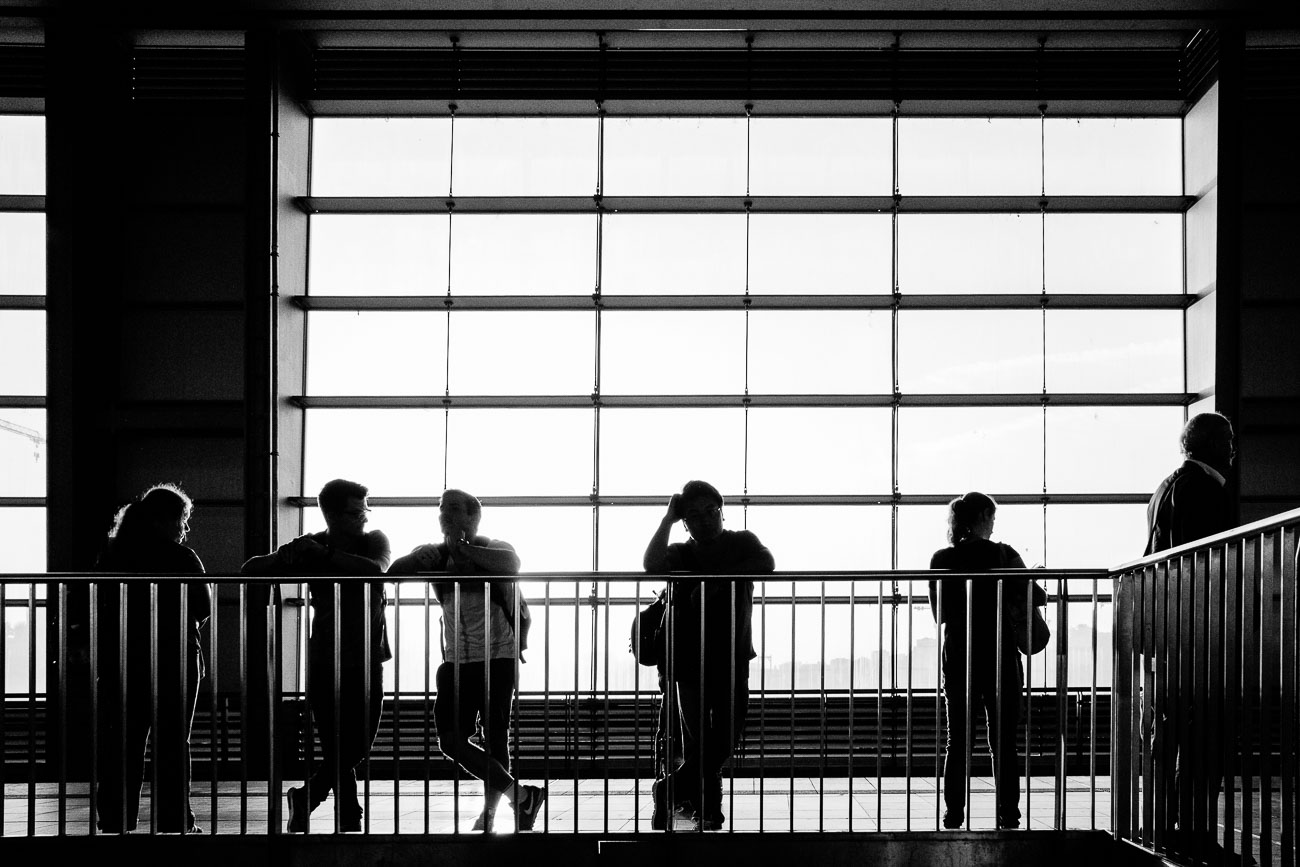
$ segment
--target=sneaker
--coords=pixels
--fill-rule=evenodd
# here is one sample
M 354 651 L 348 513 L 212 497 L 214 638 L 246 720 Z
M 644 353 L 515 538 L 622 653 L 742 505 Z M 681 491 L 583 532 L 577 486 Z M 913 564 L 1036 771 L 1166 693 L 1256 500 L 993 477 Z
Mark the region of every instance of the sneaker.
M 702 831 L 717 831 L 721 830 L 725 822 L 725 816 L 721 812 L 705 817 L 697 817 L 696 822 L 696 827 Z
M 478 816 L 473 823 L 472 830 L 485 833 L 492 833 L 494 828 L 494 823 L 495 813 L 485 808 Z
M 961 810 L 945 810 L 942 821 L 943 829 L 960 829 L 964 822 L 964 812 Z
M 541 787 L 528 785 L 522 785 L 523 796 L 515 806 L 518 830 L 523 831 L 533 830 L 536 819 L 547 796 L 547 790 Z
M 354 816 L 340 817 L 340 833 L 359 833 L 363 831 L 363 823 L 362 816 Z
M 307 794 L 304 787 L 291 787 L 286 791 L 287 811 L 288 815 L 287 826 L 287 831 L 291 833 L 303 833 L 307 831 L 307 821 L 310 811 L 307 799 Z

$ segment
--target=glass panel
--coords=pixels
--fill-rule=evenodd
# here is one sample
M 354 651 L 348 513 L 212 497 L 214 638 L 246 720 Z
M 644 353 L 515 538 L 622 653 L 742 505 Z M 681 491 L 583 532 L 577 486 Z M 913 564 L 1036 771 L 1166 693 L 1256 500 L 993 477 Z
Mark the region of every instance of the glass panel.
M 592 489 L 593 414 L 591 409 L 452 409 L 449 420 L 447 459 L 448 486 L 471 491 L 478 496 L 520 495 L 589 495 Z
M 750 193 L 759 196 L 809 195 L 892 195 L 893 122 L 888 118 L 765 118 L 751 120 L 749 149 Z
M 451 122 L 449 118 L 318 118 L 312 120 L 311 191 L 316 196 L 442 196 L 448 193 L 450 180 L 449 158 Z
M 899 313 L 899 386 L 902 393 L 953 394 L 1006 393 L 1038 393 L 1042 387 L 1042 314 L 1035 310 L 904 310 Z
M 1146 543 L 1146 504 L 1052 504 L 1047 507 L 1047 567 L 1052 568 L 1112 568 L 1141 557 Z M 1072 592 L 1091 592 L 1091 582 L 1076 581 Z M 1103 584 L 1098 593 L 1109 593 L 1109 586 Z
M 34 624 L 27 608 L 7 609 L 3 613 L 5 651 L 4 680 L 6 697 L 26 697 L 34 691 L 37 695 L 44 694 L 46 689 L 45 649 L 47 645 L 46 612 L 39 606 L 36 611 Z M 25 596 L 27 590 L 10 585 L 6 591 L 8 600 L 17 597 L 17 591 Z M 36 661 L 32 666 L 29 651 L 33 629 L 35 633 Z
M 902 195 L 1038 195 L 1041 191 L 1041 129 L 1039 119 L 1011 118 L 903 118 L 898 121 L 899 190 Z
M 600 493 L 608 495 L 662 495 L 666 506 L 669 496 L 692 478 L 710 481 L 725 496 L 738 496 L 744 489 L 744 411 L 739 408 L 697 408 L 651 409 L 632 408 L 628 409 L 603 409 L 600 413 Z
M 889 311 L 784 311 L 754 310 L 749 313 L 749 391 L 755 394 L 817 394 L 888 393 L 892 391 L 892 323 Z
M 944 505 L 899 506 L 898 513 L 899 569 L 929 569 L 932 556 L 949 545 L 947 534 L 948 507 Z M 1044 518 L 1042 506 L 1029 504 L 998 504 L 992 540 L 1010 545 L 1018 552 L 1028 568 L 1034 568 L 1043 565 Z M 917 593 L 928 592 L 927 586 L 915 588 Z M 987 492 L 991 489 L 976 488 Z
M 46 422 L 46 410 L 0 407 L 0 496 L 13 497 L 45 497 L 48 466 L 48 446 Z M 44 533 L 41 534 L 40 547 L 44 558 Z M 32 537 L 15 534 L 10 539 L 27 539 Z M 24 509 L 13 512 L 5 511 L 6 515 L 18 516 Z
M 1049 407 L 1046 414 L 1047 434 L 1047 483 L 1049 492 L 1096 493 L 1151 493 L 1166 475 L 1182 463 L 1178 439 L 1184 420 L 1182 407 Z
M 310 219 L 308 292 L 317 295 L 428 295 L 446 293 L 448 277 L 447 248 L 448 217 L 440 215 L 314 215 Z
M 748 446 L 748 493 L 761 495 L 816 494 L 876 494 L 887 496 L 891 489 L 891 411 L 886 408 L 752 408 L 749 413 Z
M 347 478 L 368 486 L 372 496 L 434 496 L 443 490 L 444 466 L 445 412 L 441 409 L 310 409 L 305 411 L 303 495 L 312 496 L 331 478 Z
M 978 490 L 995 497 L 1005 493 L 1039 493 L 1042 489 L 1043 457 L 1043 429 L 1042 410 L 1036 407 L 905 407 L 898 411 L 899 489 L 905 494 L 938 494 L 956 496 L 971 490 Z
M 601 505 L 599 513 L 599 568 L 607 572 L 641 572 L 643 568 L 643 556 L 647 545 L 658 527 L 672 493 L 680 490 L 688 478 L 683 478 L 673 490 L 663 490 L 663 505 L 645 506 Z M 641 583 L 641 595 L 648 603 L 650 595 L 658 592 L 665 585 L 662 580 L 648 578 Z M 687 542 L 689 536 L 682 521 L 674 523 L 669 539 L 670 543 Z M 732 507 L 724 510 L 725 515 L 739 513 L 741 507 Z M 602 413 L 602 428 L 606 427 L 606 420 L 611 411 L 605 409 Z M 605 433 L 602 440 L 609 436 Z
M 595 283 L 596 219 L 594 215 L 502 214 L 462 214 L 452 218 L 451 284 L 453 293 L 459 295 L 583 295 L 592 293 Z
M 744 312 L 738 311 L 605 311 L 601 315 L 601 393 L 613 395 L 638 394 L 740 394 L 744 392 L 745 328 Z
M 714 215 L 704 214 L 618 214 L 604 216 L 602 223 L 602 250 L 601 291 L 606 294 L 684 295 L 689 294 L 743 294 L 745 286 L 745 216 L 740 214 Z
M 589 196 L 596 192 L 597 166 L 598 121 L 594 118 L 510 118 L 466 117 L 457 119 L 454 126 L 454 194 L 460 196 Z
M 457 311 L 451 314 L 449 384 L 453 393 L 462 395 L 539 394 L 590 394 L 594 386 L 595 312 L 571 311 L 555 312 L 531 311 L 472 312 Z M 493 351 L 492 347 L 508 347 L 508 351 Z
M 1183 218 L 1176 214 L 1049 214 L 1045 216 L 1046 290 L 1052 293 L 1111 293 L 1122 294 L 1159 293 L 1183 293 Z
M 1061 118 L 1046 120 L 1043 133 L 1045 192 L 1049 195 L 1178 195 L 1182 193 L 1182 120 L 1178 118 Z
M 442 395 L 445 390 L 447 314 L 440 311 L 310 311 L 307 316 L 307 393 L 315 395 Z
M 1046 387 L 1049 392 L 1107 392 L 1130 393 L 1183 391 L 1183 314 L 1177 310 L 1047 310 L 1046 315 Z
M 0 295 L 44 295 L 46 291 L 46 216 L 42 213 L 0 212 Z
M 903 214 L 898 217 L 898 271 L 900 292 L 918 294 L 962 294 L 1039 293 L 1042 289 L 1042 220 L 1038 214 Z
M 46 319 L 44 310 L 0 310 L 0 395 L 42 395 L 46 393 Z
M 892 239 L 891 218 L 887 215 L 849 214 L 755 214 L 750 217 L 748 288 L 752 294 L 886 294 L 892 292 Z
M 38 115 L 0 115 L 0 195 L 42 195 L 46 194 L 45 117 Z
M 887 506 L 801 505 L 793 506 L 772 506 L 762 505 L 745 508 L 746 524 L 773 553 L 778 570 L 812 571 L 817 570 L 884 570 L 890 568 L 891 538 L 891 509 Z M 858 593 L 875 593 L 874 582 L 859 582 Z M 809 544 L 810 539 L 835 540 L 833 544 Z M 733 506 L 728 512 L 734 520 L 739 509 Z M 836 592 L 847 594 L 847 587 L 837 586 Z
M 47 570 L 47 510 L 43 507 L 5 507 L 0 513 L 10 539 L 9 543 L 0 547 L 0 573 L 41 573 Z M 26 599 L 29 592 L 29 586 L 8 584 L 5 590 L 7 599 Z M 8 410 L 0 410 L 0 418 L 8 420 Z M 44 476 L 42 472 L 40 497 L 44 495 Z M 9 462 L 5 461 L 5 466 L 8 473 Z M 7 649 L 12 653 L 13 645 L 9 645 Z M 24 494 L 11 494 L 6 491 L 5 496 Z M 40 620 L 44 619 L 43 615 L 37 615 Z M 16 682 L 10 678 L 6 683 Z M 8 619 L 12 623 L 12 613 Z
M 744 195 L 746 191 L 746 121 L 742 118 L 705 118 L 673 117 L 667 118 L 606 118 L 604 125 L 604 194 L 612 196 L 666 196 Z

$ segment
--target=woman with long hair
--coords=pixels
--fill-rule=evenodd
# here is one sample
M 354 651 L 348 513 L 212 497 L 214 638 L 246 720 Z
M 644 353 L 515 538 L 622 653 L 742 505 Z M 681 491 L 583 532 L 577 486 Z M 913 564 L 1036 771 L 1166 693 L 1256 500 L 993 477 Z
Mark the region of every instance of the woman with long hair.
M 151 758 L 157 785 L 152 791 L 154 828 L 163 833 L 201 833 L 190 805 L 190 735 L 204 663 L 200 632 L 211 614 L 211 591 L 206 581 L 157 581 L 157 618 L 153 617 L 152 581 L 143 575 L 174 576 L 205 573 L 198 555 L 184 544 L 193 507 L 190 497 L 177 485 L 161 484 L 151 487 L 117 512 L 105 545 L 94 566 L 96 572 L 122 573 L 122 579 L 98 581 L 95 628 L 98 634 L 96 680 L 99 699 L 97 817 L 100 832 L 124 833 L 136 829 L 146 758 Z M 157 673 L 153 665 L 153 638 L 157 638 Z M 157 699 L 157 730 L 153 730 L 155 695 Z M 125 665 L 119 653 L 125 641 Z
M 1046 605 L 1046 593 L 1035 582 L 1024 576 L 1006 576 L 999 581 L 969 579 L 951 578 L 929 580 L 931 610 L 943 631 L 942 668 L 947 727 L 944 769 L 944 828 L 960 828 L 965 819 L 968 760 L 973 745 L 966 743 L 967 696 L 973 712 L 983 711 L 993 763 L 996 794 L 996 827 L 1019 828 L 1021 818 L 1016 738 L 1024 680 L 1023 667 L 1015 640 L 1010 611 L 1014 605 L 1024 605 L 1032 592 L 1032 606 Z M 948 506 L 948 546 L 933 553 L 930 568 L 964 572 L 975 572 L 1001 568 L 1026 568 L 1018 552 L 1009 545 L 991 540 L 998 504 L 987 494 L 973 491 L 951 500 Z M 967 652 L 970 648 L 970 681 L 967 685 Z M 1002 609 L 997 608 L 1000 583 Z M 967 612 L 968 588 L 971 611 Z

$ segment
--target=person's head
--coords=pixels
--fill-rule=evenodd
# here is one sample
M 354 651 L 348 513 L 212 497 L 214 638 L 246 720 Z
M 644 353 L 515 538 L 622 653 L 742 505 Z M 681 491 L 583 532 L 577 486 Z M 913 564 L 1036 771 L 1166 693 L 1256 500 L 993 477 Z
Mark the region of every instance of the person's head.
M 462 490 L 456 489 L 447 489 L 442 495 L 439 502 L 439 525 L 444 537 L 472 539 L 477 533 L 482 511 L 481 503 L 476 497 Z
M 1196 414 L 1184 425 L 1180 437 L 1181 452 L 1188 458 L 1204 462 L 1225 475 L 1235 457 L 1235 447 L 1233 430 L 1230 421 L 1222 414 L 1215 412 Z
M 367 501 L 368 488 L 358 483 L 343 479 L 335 479 L 326 483 L 318 494 L 317 501 L 326 523 L 329 532 L 345 536 L 364 536 L 369 509 Z
M 724 503 L 723 497 L 715 487 L 707 482 L 699 480 L 687 481 L 680 494 L 679 501 L 680 514 L 692 538 L 702 542 L 710 541 L 722 534 L 723 526 L 722 507 Z
M 948 542 L 954 544 L 973 539 L 989 539 L 992 533 L 997 505 L 992 497 L 977 491 L 971 491 L 950 501 L 948 505 Z
M 161 483 L 151 487 L 116 513 L 109 537 L 119 539 L 135 539 L 152 538 L 182 543 L 189 531 L 188 521 L 193 509 L 192 500 L 177 484 Z

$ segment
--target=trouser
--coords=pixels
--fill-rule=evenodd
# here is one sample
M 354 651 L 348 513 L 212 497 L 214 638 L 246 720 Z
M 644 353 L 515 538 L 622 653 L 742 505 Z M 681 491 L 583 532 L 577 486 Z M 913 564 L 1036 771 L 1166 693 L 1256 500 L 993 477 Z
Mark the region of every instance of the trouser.
M 511 711 L 516 679 L 516 662 L 514 658 L 493 659 L 486 669 L 491 684 L 485 690 L 485 664 L 481 662 L 460 664 L 444 662 L 436 672 L 437 693 L 434 710 L 441 751 L 468 773 L 483 781 L 489 791 L 499 793 L 508 789 L 516 782 L 510 772 L 509 736 Z M 480 721 L 483 725 L 485 750 L 469 741 Z
M 383 702 L 382 666 L 377 653 L 370 654 L 369 693 L 366 689 L 364 660 L 341 665 L 339 691 L 335 699 L 333 660 L 314 653 L 308 672 L 309 703 L 322 754 L 319 762 L 311 765 L 312 772 L 306 783 L 310 809 L 314 810 L 333 790 L 342 820 L 358 820 L 362 814 L 357 788 L 356 767 L 367 758 L 378 732 Z
M 654 739 L 654 766 L 656 779 L 662 779 L 682 762 L 682 741 L 679 711 L 675 706 L 675 690 L 670 690 L 665 673 L 661 670 L 659 674 L 659 686 L 658 709 Z
M 998 694 L 994 672 L 986 669 L 982 673 L 978 668 L 970 694 L 970 705 L 975 714 L 983 713 L 986 722 L 988 747 L 991 753 L 994 773 L 997 826 L 1013 828 L 1020 825 L 1020 776 L 1017 749 L 1017 732 L 1023 688 L 1023 677 L 1018 658 L 1015 667 L 1004 666 L 1001 695 Z M 966 700 L 964 661 L 954 660 L 950 670 L 945 666 L 943 687 L 947 722 L 944 769 L 944 801 L 948 812 L 955 816 L 964 815 L 967 783 L 969 776 L 968 756 L 974 749 L 966 744 Z
M 747 661 L 737 665 L 734 692 L 729 682 L 729 673 L 706 679 L 702 685 L 688 681 L 678 681 L 676 691 L 682 735 L 682 763 L 665 777 L 664 791 L 671 802 L 682 803 L 688 801 L 696 805 L 700 819 L 722 822 L 721 770 L 733 753 L 747 718 L 749 691 Z
M 199 688 L 200 666 L 197 657 L 190 657 L 184 684 L 174 658 L 171 665 L 160 665 L 158 688 L 158 729 L 153 729 L 153 691 L 149 666 L 134 665 L 128 672 L 124 730 L 122 719 L 122 697 L 116 676 L 99 678 L 97 828 L 108 833 L 136 830 L 139 818 L 139 804 L 150 740 L 157 784 L 151 798 L 158 832 L 178 833 L 195 827 L 195 817 L 190 804 L 191 763 L 190 736 Z

